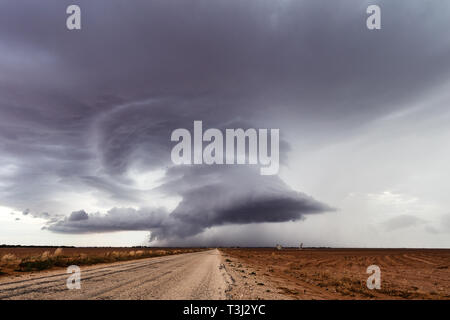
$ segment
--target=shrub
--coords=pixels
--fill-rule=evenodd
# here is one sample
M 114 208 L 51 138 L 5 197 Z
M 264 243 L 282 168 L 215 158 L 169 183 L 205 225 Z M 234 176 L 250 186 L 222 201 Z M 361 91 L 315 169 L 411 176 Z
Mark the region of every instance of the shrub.
M 51 258 L 46 260 L 32 260 L 22 261 L 19 265 L 19 270 L 17 271 L 26 271 L 24 272 L 31 271 L 39 271 L 51 268 L 54 266 L 54 262 Z
M 50 252 L 48 251 L 44 251 L 46 252 L 43 252 L 41 256 L 41 260 L 48 260 L 50 256 Z
M 1 260 L 2 262 L 7 263 L 12 262 L 18 259 L 16 255 L 10 253 L 3 255 L 3 256 Z

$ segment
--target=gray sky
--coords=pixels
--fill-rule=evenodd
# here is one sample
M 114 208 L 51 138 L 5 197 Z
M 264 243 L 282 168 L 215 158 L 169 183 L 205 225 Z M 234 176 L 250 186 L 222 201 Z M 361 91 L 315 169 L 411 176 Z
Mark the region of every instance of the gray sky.
M 389 247 L 448 247 L 450 243 L 450 169 L 450 107 L 450 2 L 442 0 L 360 1 L 269 0 L 185 1 L 76 1 L 82 11 L 82 31 L 67 31 L 65 8 L 74 1 L 3 1 L 0 5 L 0 243 L 91 245 L 135 245 L 149 243 L 157 245 L 295 245 Z M 252 166 L 172 166 L 170 133 L 178 127 L 192 130 L 193 120 L 202 120 L 205 128 L 279 128 L 282 141 L 280 152 L 281 169 L 278 176 L 262 176 Z M 367 5 L 379 4 L 382 16 L 382 30 L 371 31 L 366 28 Z

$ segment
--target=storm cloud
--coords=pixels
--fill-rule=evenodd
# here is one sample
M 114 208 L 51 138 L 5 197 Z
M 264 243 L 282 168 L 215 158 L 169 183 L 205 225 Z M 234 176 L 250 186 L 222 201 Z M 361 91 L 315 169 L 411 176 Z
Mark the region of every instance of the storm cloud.
M 130 230 L 150 230 L 152 240 L 176 240 L 197 235 L 212 227 L 223 225 L 294 221 L 304 219 L 306 214 L 315 214 L 335 210 L 306 195 L 292 190 L 277 177 L 262 177 L 255 169 L 249 168 L 223 167 L 225 168 L 181 166 L 170 168 L 164 178 L 165 182 L 159 187 L 163 192 L 179 195 L 182 199 L 176 208 L 170 213 L 163 209 L 142 208 L 138 210 L 131 208 L 113 208 L 104 215 L 97 213 L 87 215 L 83 210 L 74 212 L 67 218 L 49 224 L 48 229 L 57 232 L 80 233 L 104 232 Z
M 418 0 L 375 1 L 382 9 L 382 30 L 371 32 L 365 27 L 366 7 L 374 1 L 341 0 L 337 1 L 206 0 L 136 1 L 130 3 L 119 0 L 76 1 L 82 12 L 82 31 L 69 31 L 65 28 L 66 10 L 71 1 L 22 1 L 4 0 L 0 6 L 0 205 L 43 220 L 47 231 L 62 233 L 88 233 L 139 230 L 150 231 L 152 239 L 176 240 L 198 235 L 209 229 L 222 226 L 301 221 L 308 216 L 336 216 L 334 199 L 321 191 L 334 180 L 329 176 L 316 177 L 314 184 L 295 178 L 296 188 L 278 176 L 260 176 L 253 166 L 172 166 L 170 133 L 177 128 L 191 129 L 194 120 L 201 120 L 207 128 L 279 128 L 282 140 L 280 158 L 284 170 L 306 176 L 310 170 L 297 161 L 308 153 L 328 152 L 327 147 L 355 137 L 364 140 L 371 125 L 382 119 L 407 114 L 420 103 L 422 113 L 404 126 L 432 116 L 445 120 L 448 115 L 444 98 L 450 76 L 449 3 L 442 1 L 426 2 Z M 349 159 L 322 157 L 313 163 L 320 173 L 330 171 L 350 182 L 357 177 L 350 171 L 360 165 L 358 149 L 348 148 Z M 402 229 L 411 220 L 394 217 L 386 228 Z M 407 129 L 397 127 L 380 140 L 385 141 L 402 135 Z M 346 189 L 349 193 L 365 187 L 361 183 Z M 425 123 L 420 132 L 441 127 Z M 371 172 L 374 166 L 367 165 L 364 172 Z M 382 150 L 381 154 L 392 155 L 391 150 Z M 415 144 L 418 137 L 409 137 Z M 292 152 L 297 160 L 291 161 Z

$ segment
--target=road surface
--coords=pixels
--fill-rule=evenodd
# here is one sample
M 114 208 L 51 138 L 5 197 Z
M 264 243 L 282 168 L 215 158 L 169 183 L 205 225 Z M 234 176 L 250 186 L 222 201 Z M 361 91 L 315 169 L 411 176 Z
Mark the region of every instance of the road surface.
M 0 299 L 225 299 L 230 282 L 227 274 L 221 263 L 221 256 L 219 251 L 215 249 L 206 251 L 123 262 L 111 264 L 106 264 L 81 268 L 81 289 L 75 289 L 69 290 L 65 284 L 70 275 L 63 270 L 35 274 L 13 278 L 5 278 L 0 281 Z

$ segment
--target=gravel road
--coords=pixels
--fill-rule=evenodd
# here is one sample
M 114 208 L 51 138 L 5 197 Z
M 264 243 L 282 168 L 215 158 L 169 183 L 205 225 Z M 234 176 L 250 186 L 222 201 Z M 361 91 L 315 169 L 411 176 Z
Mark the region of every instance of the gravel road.
M 225 299 L 227 290 L 230 284 L 229 276 L 221 265 L 222 259 L 219 251 L 215 249 L 206 251 L 123 262 L 86 267 L 81 268 L 81 289 L 67 289 L 66 282 L 69 276 L 64 270 L 36 273 L 13 278 L 9 277 L 0 280 L 0 299 Z

